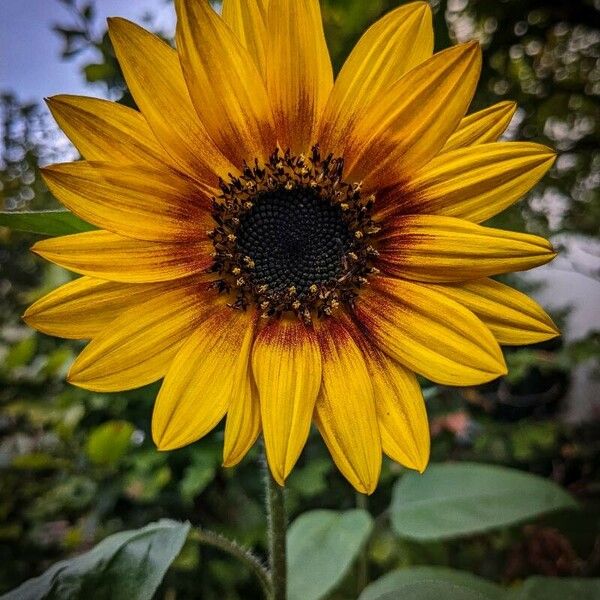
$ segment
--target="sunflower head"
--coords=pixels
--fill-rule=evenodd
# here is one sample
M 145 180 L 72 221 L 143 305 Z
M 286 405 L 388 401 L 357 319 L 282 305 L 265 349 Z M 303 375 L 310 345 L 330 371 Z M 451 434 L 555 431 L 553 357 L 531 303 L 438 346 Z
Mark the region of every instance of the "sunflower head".
M 363 35 L 334 82 L 317 0 L 224 0 L 221 16 L 205 0 L 178 1 L 177 50 L 128 20 L 110 19 L 109 33 L 137 110 L 93 98 L 58 96 L 48 101 L 55 118 L 83 155 L 83 161 L 49 167 L 43 172 L 52 193 L 73 212 L 99 229 L 37 243 L 34 252 L 83 276 L 31 305 L 24 318 L 44 333 L 90 341 L 70 369 L 71 383 L 95 391 L 122 391 L 163 379 L 152 419 L 152 435 L 160 450 L 175 449 L 198 440 L 225 418 L 224 465 L 236 465 L 262 433 L 272 474 L 282 485 L 298 459 L 314 422 L 340 470 L 359 491 L 371 494 L 379 478 L 382 452 L 409 468 L 424 471 L 430 454 L 426 409 L 416 375 L 447 385 L 477 385 L 507 373 L 500 345 L 540 342 L 558 334 L 555 325 L 536 302 L 490 277 L 541 265 L 555 257 L 549 242 L 532 235 L 494 229 L 480 224 L 516 201 L 541 178 L 554 161 L 554 152 L 538 144 L 499 141 L 516 108 L 508 101 L 466 116 L 479 76 L 481 53 L 477 43 L 462 44 L 434 55 L 430 7 L 424 2 L 408 3 L 386 15 Z
M 377 252 L 374 247 L 372 237 L 378 230 L 371 217 L 375 197 L 363 199 L 359 183 L 349 184 L 343 180 L 343 159 L 337 159 L 330 155 L 322 160 L 318 147 L 314 146 L 308 156 L 293 156 L 289 150 L 283 154 L 276 149 L 264 166 L 255 161 L 253 169 L 245 164 L 240 177 L 231 177 L 228 183 L 220 181 L 221 195 L 213 200 L 216 228 L 209 233 L 215 247 L 215 262 L 212 269 L 221 275 L 218 285 L 221 292 L 230 293 L 235 290 L 236 299 L 232 306 L 245 310 L 252 306 L 258 308 L 265 319 L 293 315 L 310 325 L 314 318 L 330 317 L 341 304 L 351 306 L 369 274 L 378 272 L 371 263 Z

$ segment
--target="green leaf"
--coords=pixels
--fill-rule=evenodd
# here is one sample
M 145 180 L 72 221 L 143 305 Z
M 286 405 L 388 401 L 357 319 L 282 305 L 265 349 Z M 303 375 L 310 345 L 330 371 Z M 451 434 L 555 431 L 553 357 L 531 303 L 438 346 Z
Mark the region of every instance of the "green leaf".
M 51 210 L 49 211 L 25 212 L 0 212 L 0 227 L 6 227 L 13 230 L 18 231 L 50 236 L 57 236 L 78 233 L 96 229 L 94 226 L 80 219 L 68 210 Z
M 545 577 L 531 577 L 525 581 L 523 585 L 518 588 L 510 590 L 506 597 L 506 600 L 596 600 L 600 597 L 600 578 L 588 579 Z
M 568 493 L 551 481 L 519 471 L 502 467 L 472 463 L 432 464 L 423 475 L 408 473 L 395 485 L 390 511 L 393 528 L 399 536 L 422 541 L 438 540 L 487 531 L 494 528 L 510 525 L 556 510 L 577 507 L 576 503 Z
M 397 598 L 413 598 L 437 600 L 441 598 L 452 600 L 467 598 L 493 600 L 502 600 L 505 592 L 503 588 L 487 581 L 470 573 L 443 567 L 413 567 L 398 570 L 387 574 L 367 587 L 360 596 L 358 600 L 379 600 Z
M 88 82 L 92 83 L 106 80 L 114 75 L 114 70 L 112 64 L 102 63 L 97 64 L 90 64 L 84 67 L 83 71 Z
M 151 600 L 169 566 L 179 553 L 186 539 L 190 525 L 167 520 L 162 520 L 137 530 L 126 531 L 109 536 L 90 551 L 73 559 L 57 563 L 39 577 L 29 580 L 14 590 L 2 596 L 0 600 L 102 600 Z
M 131 443 L 131 438 L 134 431 L 134 427 L 131 423 L 124 421 L 109 421 L 95 428 L 90 434 L 87 440 L 86 447 L 86 453 L 88 457 L 93 464 L 107 466 L 116 465 L 125 454 L 129 448 Z
M 438 600 L 442 598 L 445 600 L 490 600 L 490 598 L 477 591 L 462 586 L 447 582 L 437 581 L 423 581 L 423 582 L 401 585 L 392 591 L 376 596 L 376 600 L 397 600 L 401 599 L 420 600 Z
M 287 538 L 288 544 L 288 592 L 289 600 L 317 600 L 323 597 L 340 583 L 365 543 L 372 529 L 373 521 L 369 513 L 363 510 L 353 510 L 342 512 L 323 510 L 315 510 L 304 514 L 297 518 L 289 529 Z

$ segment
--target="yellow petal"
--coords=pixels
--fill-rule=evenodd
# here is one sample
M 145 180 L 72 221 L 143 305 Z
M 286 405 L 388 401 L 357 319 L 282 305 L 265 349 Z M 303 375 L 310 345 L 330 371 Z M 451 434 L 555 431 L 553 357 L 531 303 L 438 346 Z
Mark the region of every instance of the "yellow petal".
M 260 73 L 264 76 L 266 67 L 266 34 L 267 6 L 265 0 L 223 0 L 222 17 L 236 35 L 238 39 L 254 61 Z
M 319 341 L 321 348 L 323 381 L 320 395 L 317 401 L 315 415 L 318 428 L 337 466 L 342 473 L 360 493 L 371 494 L 375 489 L 379 479 L 381 464 L 381 442 L 373 394 L 373 389 L 363 356 L 350 332 L 337 321 L 330 319 L 318 328 Z
M 54 263 L 78 273 L 112 281 L 128 283 L 144 283 L 174 280 L 207 270 L 213 264 L 210 254 L 213 250 L 212 244 L 209 240 L 193 243 L 156 243 L 126 238 L 110 232 L 100 230 L 42 240 L 32 247 L 33 252 Z
M 427 2 L 412 2 L 396 9 L 386 15 L 369 28 L 356 45 L 337 77 L 322 120 L 320 139 L 326 148 L 330 145 L 335 147 L 344 139 L 359 114 L 410 70 L 431 57 L 433 50 L 433 34 L 431 10 Z
M 537 303 L 526 295 L 508 286 L 490 279 L 483 279 L 456 285 L 430 285 L 431 288 L 436 290 L 468 308 L 482 320 L 492 332 L 500 344 L 511 345 L 523 345 L 541 342 L 560 335 L 559 331 L 551 319 Z
M 225 178 L 233 168 L 230 162 L 219 152 L 202 125 L 193 107 L 183 75 L 177 52 L 161 39 L 133 23 L 121 18 L 110 18 L 108 22 L 110 37 L 129 89 L 146 120 L 159 141 L 182 169 L 191 176 L 216 186 L 216 174 Z
M 46 334 L 71 339 L 90 339 L 96 336 L 122 313 L 131 307 L 142 303 L 168 289 L 168 284 L 142 284 L 132 285 L 98 280 L 87 277 L 81 277 L 56 289 L 31 305 L 22 316 L 28 325 Z
M 254 377 L 259 391 L 263 433 L 268 463 L 275 480 L 282 486 L 294 466 L 308 438 L 315 403 L 321 382 L 321 360 L 319 348 L 314 331 L 298 319 L 282 319 L 270 323 L 261 330 L 255 342 L 252 352 L 252 365 Z
M 325 39 L 318 0 L 278 0 L 270 3 L 267 24 L 267 60 L 266 76 L 267 88 L 273 111 L 279 144 L 285 149 L 291 148 L 296 154 L 307 150 L 316 142 L 316 127 L 333 86 L 333 73 L 329 54 Z
M 533 235 L 480 226 L 461 219 L 450 217 L 426 215 L 410 215 L 389 221 L 380 242 L 378 266 L 387 273 L 395 276 L 435 283 L 465 281 L 508 272 L 526 270 L 547 263 L 556 256 L 551 244 L 543 238 Z
M 121 164 L 146 164 L 157 166 L 171 163 L 171 159 L 157 140 L 141 113 L 118 103 L 105 100 L 80 96 L 60 95 L 46 100 L 52 114 L 60 127 L 87 160 L 110 161 Z
M 242 460 L 256 441 L 261 431 L 260 404 L 257 391 L 248 373 L 246 384 L 242 383 L 234 388 L 227 416 L 224 435 L 223 462 L 223 467 L 234 467 Z
M 367 339 L 361 346 L 373 387 L 383 452 L 397 462 L 408 468 L 423 472 L 428 464 L 430 451 L 430 437 L 428 419 L 423 396 L 415 375 L 410 371 L 378 350 Z
M 342 141 L 342 155 L 347 158 L 347 180 L 364 180 L 366 189 L 397 183 L 425 164 L 435 156 L 458 125 L 472 99 L 479 76 L 481 64 L 481 50 L 476 42 L 454 46 L 437 54 L 413 69 L 379 96 L 360 117 L 346 141 Z
M 184 73 L 192 99 L 206 129 L 218 147 L 239 169 L 244 160 L 251 162 L 254 158 L 265 159 L 275 148 L 276 143 L 270 106 L 263 81 L 250 55 L 232 31 L 214 11 L 209 2 L 177 0 L 176 5 L 178 17 L 177 44 Z
M 72 163 L 54 165 L 43 170 L 43 176 L 50 190 L 59 201 L 81 218 L 99 227 L 120 235 L 150 241 L 174 241 L 187 242 L 207 237 L 205 232 L 211 228 L 210 200 L 207 194 L 194 185 L 192 181 L 148 166 L 118 166 L 107 163 L 81 161 Z
M 545 146 L 524 142 L 497 142 L 458 149 L 437 156 L 411 178 L 398 192 L 399 200 L 384 207 L 383 212 L 387 214 L 418 213 L 442 215 L 460 218 L 475 222 L 482 222 L 501 212 L 519 199 L 536 184 L 552 165 L 555 159 L 555 153 Z
M 469 310 L 446 296 L 423 285 L 401 280 L 379 277 L 372 279 L 372 290 L 364 290 L 358 298 L 356 310 L 358 318 L 367 336 L 375 342 L 384 352 L 410 369 L 437 383 L 456 386 L 475 385 L 491 381 L 507 372 L 500 347 L 488 328 Z
M 249 355 L 254 333 L 255 316 L 223 305 L 217 312 L 201 323 L 179 351 L 168 371 L 156 401 L 152 418 L 152 436 L 159 450 L 172 450 L 189 444 L 201 438 L 214 428 L 227 412 L 236 388 L 246 383 L 249 364 Z
M 156 295 L 124 312 L 86 346 L 71 368 L 68 379 L 70 383 L 86 389 L 103 392 L 119 391 L 137 388 L 156 381 L 165 375 L 178 350 L 205 317 L 212 305 L 205 286 L 195 284 L 182 286 Z
M 445 144 L 441 152 L 448 152 L 460 148 L 482 144 L 497 141 L 507 128 L 516 111 L 517 107 L 516 102 L 504 101 L 467 116 L 462 119 L 458 127 Z

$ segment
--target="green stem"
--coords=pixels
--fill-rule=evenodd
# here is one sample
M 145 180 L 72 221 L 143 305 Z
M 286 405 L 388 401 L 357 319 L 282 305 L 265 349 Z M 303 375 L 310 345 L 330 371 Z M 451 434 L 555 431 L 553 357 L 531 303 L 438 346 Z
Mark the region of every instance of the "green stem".
M 272 598 L 272 591 L 270 579 L 268 572 L 260 560 L 252 552 L 241 546 L 238 543 L 210 530 L 194 529 L 192 534 L 193 538 L 202 543 L 216 548 L 229 554 L 242 562 L 255 574 L 259 581 L 264 592 L 266 598 Z
M 265 458 L 265 477 L 266 501 L 268 524 L 268 536 L 272 593 L 272 600 L 286 600 L 287 593 L 286 534 L 287 527 L 283 488 L 273 479 Z
M 368 540 L 363 546 L 360 552 L 357 564 L 357 594 L 360 595 L 360 594 L 368 584 Z M 357 508 L 368 511 L 368 498 L 366 495 L 356 492 L 356 504 Z

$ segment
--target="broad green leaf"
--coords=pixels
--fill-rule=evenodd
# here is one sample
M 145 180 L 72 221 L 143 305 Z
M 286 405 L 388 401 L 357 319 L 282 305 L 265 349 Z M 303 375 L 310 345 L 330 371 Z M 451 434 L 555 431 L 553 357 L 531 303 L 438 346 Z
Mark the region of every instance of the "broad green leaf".
M 344 512 L 325 510 L 317 510 L 306 513 L 297 518 L 289 529 L 287 538 L 288 546 L 288 592 L 289 600 L 317 600 L 323 597 L 340 583 L 365 543 L 372 529 L 373 519 L 367 511 L 357 509 Z
M 50 236 L 57 236 L 78 233 L 96 229 L 94 226 L 82 220 L 69 211 L 65 210 L 52 210 L 48 211 L 22 212 L 0 212 L 0 227 L 6 227 L 12 230 Z
M 470 573 L 443 567 L 414 567 L 392 571 L 371 584 L 365 589 L 358 600 L 381 600 L 385 598 L 432 598 L 439 599 L 433 595 L 439 593 L 439 588 L 444 589 L 439 597 L 444 598 L 484 598 L 488 600 L 502 600 L 505 593 L 504 589 L 497 585 L 487 581 Z M 453 595 L 445 589 L 458 591 L 458 595 Z M 415 589 L 417 592 L 408 592 L 407 589 Z
M 90 434 L 87 440 L 86 447 L 86 453 L 91 462 L 97 465 L 111 466 L 116 464 L 125 454 L 129 448 L 131 443 L 131 438 L 134 431 L 133 425 L 126 421 L 109 421 L 95 428 Z
M 589 579 L 575 578 L 537 577 L 531 577 L 525 581 L 523 585 L 517 588 L 511 589 L 507 595 L 505 600 L 597 600 L 600 596 L 600 578 Z
M 180 552 L 191 525 L 167 520 L 162 520 L 138 530 L 126 531 L 109 536 L 90 551 L 70 560 L 57 563 L 39 577 L 29 580 L 14 590 L 2 596 L 0 600 L 95 600 L 151 600 L 169 566 Z
M 418 583 L 406 584 L 386 593 L 376 596 L 376 600 L 466 600 L 490 600 L 490 598 L 475 590 L 448 582 L 436 581 L 424 581 Z
M 408 473 L 395 485 L 390 511 L 393 528 L 399 536 L 423 541 L 444 539 L 486 531 L 495 528 L 514 524 L 555 510 L 578 507 L 568 493 L 551 481 L 523 472 L 502 467 L 470 463 L 432 464 L 423 475 Z

